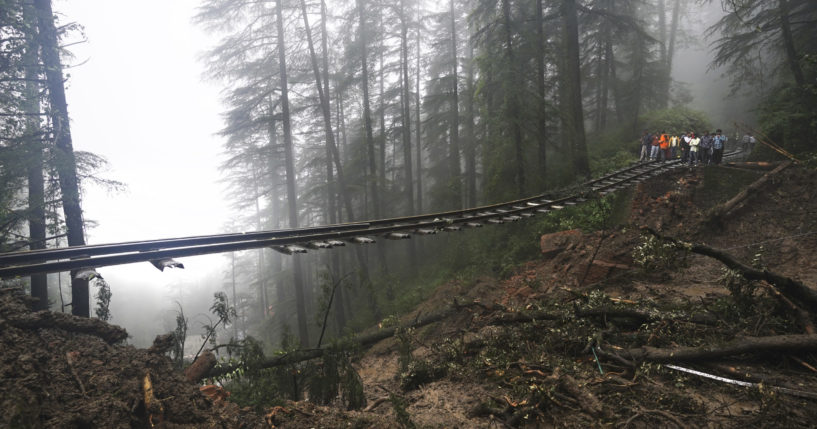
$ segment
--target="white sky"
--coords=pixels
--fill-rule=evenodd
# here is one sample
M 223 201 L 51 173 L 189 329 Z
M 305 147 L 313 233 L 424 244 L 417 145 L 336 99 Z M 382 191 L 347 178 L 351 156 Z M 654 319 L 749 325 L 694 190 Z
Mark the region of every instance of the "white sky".
M 99 226 L 89 231 L 87 240 L 90 244 L 220 233 L 229 213 L 217 170 L 222 141 L 215 134 L 222 125 L 217 88 L 201 79 L 203 67 L 196 57 L 212 43 L 191 22 L 197 0 L 143 0 L 137 1 L 55 0 L 53 8 L 61 17 L 61 23 L 77 22 L 84 26 L 88 42 L 73 46 L 75 68 L 68 69 L 67 97 L 75 150 L 90 151 L 107 158 L 111 167 L 102 175 L 125 183 L 129 187 L 125 193 L 113 194 L 90 186 L 83 195 L 84 218 L 97 221 Z M 188 268 L 161 273 L 148 263 L 101 268 L 100 273 L 112 284 L 115 304 L 123 285 L 137 284 L 146 291 L 160 292 L 167 284 L 196 282 L 205 275 L 217 272 L 226 256 L 215 255 L 180 259 Z

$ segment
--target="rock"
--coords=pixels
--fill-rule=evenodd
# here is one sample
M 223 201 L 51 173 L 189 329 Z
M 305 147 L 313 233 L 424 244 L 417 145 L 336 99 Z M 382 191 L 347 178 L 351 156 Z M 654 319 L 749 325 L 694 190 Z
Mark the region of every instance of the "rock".
M 562 231 L 554 233 L 543 235 L 540 240 L 540 246 L 542 254 L 547 257 L 552 257 L 561 252 L 575 245 L 582 238 L 582 232 L 576 228 L 572 230 Z
M 595 284 L 615 274 L 632 269 L 632 267 L 627 265 L 614 263 L 598 259 L 593 260 L 588 269 L 583 284 Z

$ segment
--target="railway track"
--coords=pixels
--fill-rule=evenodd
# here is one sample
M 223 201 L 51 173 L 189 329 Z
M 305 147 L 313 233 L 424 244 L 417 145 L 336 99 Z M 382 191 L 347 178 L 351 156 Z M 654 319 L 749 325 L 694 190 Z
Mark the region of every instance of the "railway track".
M 408 239 L 413 235 L 429 235 L 522 220 L 543 213 L 582 203 L 598 196 L 617 191 L 682 165 L 679 159 L 667 162 L 639 163 L 592 180 L 568 191 L 546 193 L 522 199 L 468 209 L 386 219 L 293 229 L 187 237 L 15 252 L 0 254 L 0 278 L 6 279 L 34 274 L 70 271 L 75 275 L 83 275 L 98 267 L 144 262 L 150 262 L 159 269 L 182 266 L 174 258 L 247 250 L 268 247 L 286 254 L 304 253 L 314 249 L 327 249 L 354 244 L 370 244 L 380 238 L 392 240 Z M 730 158 L 739 152 L 723 155 Z

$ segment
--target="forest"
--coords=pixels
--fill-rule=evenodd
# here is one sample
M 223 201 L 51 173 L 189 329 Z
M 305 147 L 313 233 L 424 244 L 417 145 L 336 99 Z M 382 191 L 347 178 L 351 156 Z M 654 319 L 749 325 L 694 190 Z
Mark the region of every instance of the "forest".
M 784 152 L 812 164 L 817 157 L 817 3 L 809 0 L 453 0 L 437 3 L 414 0 L 277 0 L 273 1 L 201 0 L 191 22 L 218 42 L 201 48 L 202 77 L 221 88 L 223 156 L 220 171 L 233 218 L 227 232 L 282 230 L 459 210 L 573 188 L 591 178 L 631 165 L 637 160 L 642 132 L 698 133 L 722 127 L 733 143 L 752 133 L 766 141 L 747 157 L 751 161 L 774 160 Z M 566 230 L 596 231 L 611 228 L 632 198 L 611 194 L 587 204 L 530 220 L 474 231 L 397 240 L 376 237 L 376 243 L 293 254 L 292 248 L 247 250 L 230 254 L 218 293 L 195 297 L 197 310 L 174 302 L 176 336 L 171 355 L 181 368 L 208 345 L 235 368 L 250 350 L 270 356 L 282 350 L 308 350 L 339 343 L 371 326 L 393 324 L 434 294 L 440 285 L 486 278 L 508 279 L 540 253 L 538 236 Z M 0 0 L 0 253 L 86 245 L 87 222 L 82 209 L 82 193 L 93 185 L 115 191 L 127 185 L 105 177 L 106 154 L 74 150 L 67 70 L 76 66 L 71 46 L 82 37 L 82 22 L 67 22 L 50 0 Z M 33 308 L 109 320 L 118 289 L 97 275 L 40 275 L 2 280 L 4 288 L 18 288 L 38 299 Z M 728 90 L 726 98 L 703 104 L 678 76 L 686 65 L 718 71 Z M 188 316 L 212 304 L 210 323 L 195 327 Z M 706 55 L 703 63 L 691 58 L 694 47 Z M 193 336 L 202 349 L 186 344 Z

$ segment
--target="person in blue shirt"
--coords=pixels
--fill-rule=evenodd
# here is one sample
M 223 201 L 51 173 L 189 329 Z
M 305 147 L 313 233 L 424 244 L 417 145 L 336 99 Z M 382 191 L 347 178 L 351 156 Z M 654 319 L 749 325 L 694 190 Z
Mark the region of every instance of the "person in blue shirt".
M 721 129 L 717 129 L 715 135 L 712 139 L 712 162 L 717 165 L 721 162 L 724 149 L 727 140 L 727 136 L 723 135 Z

